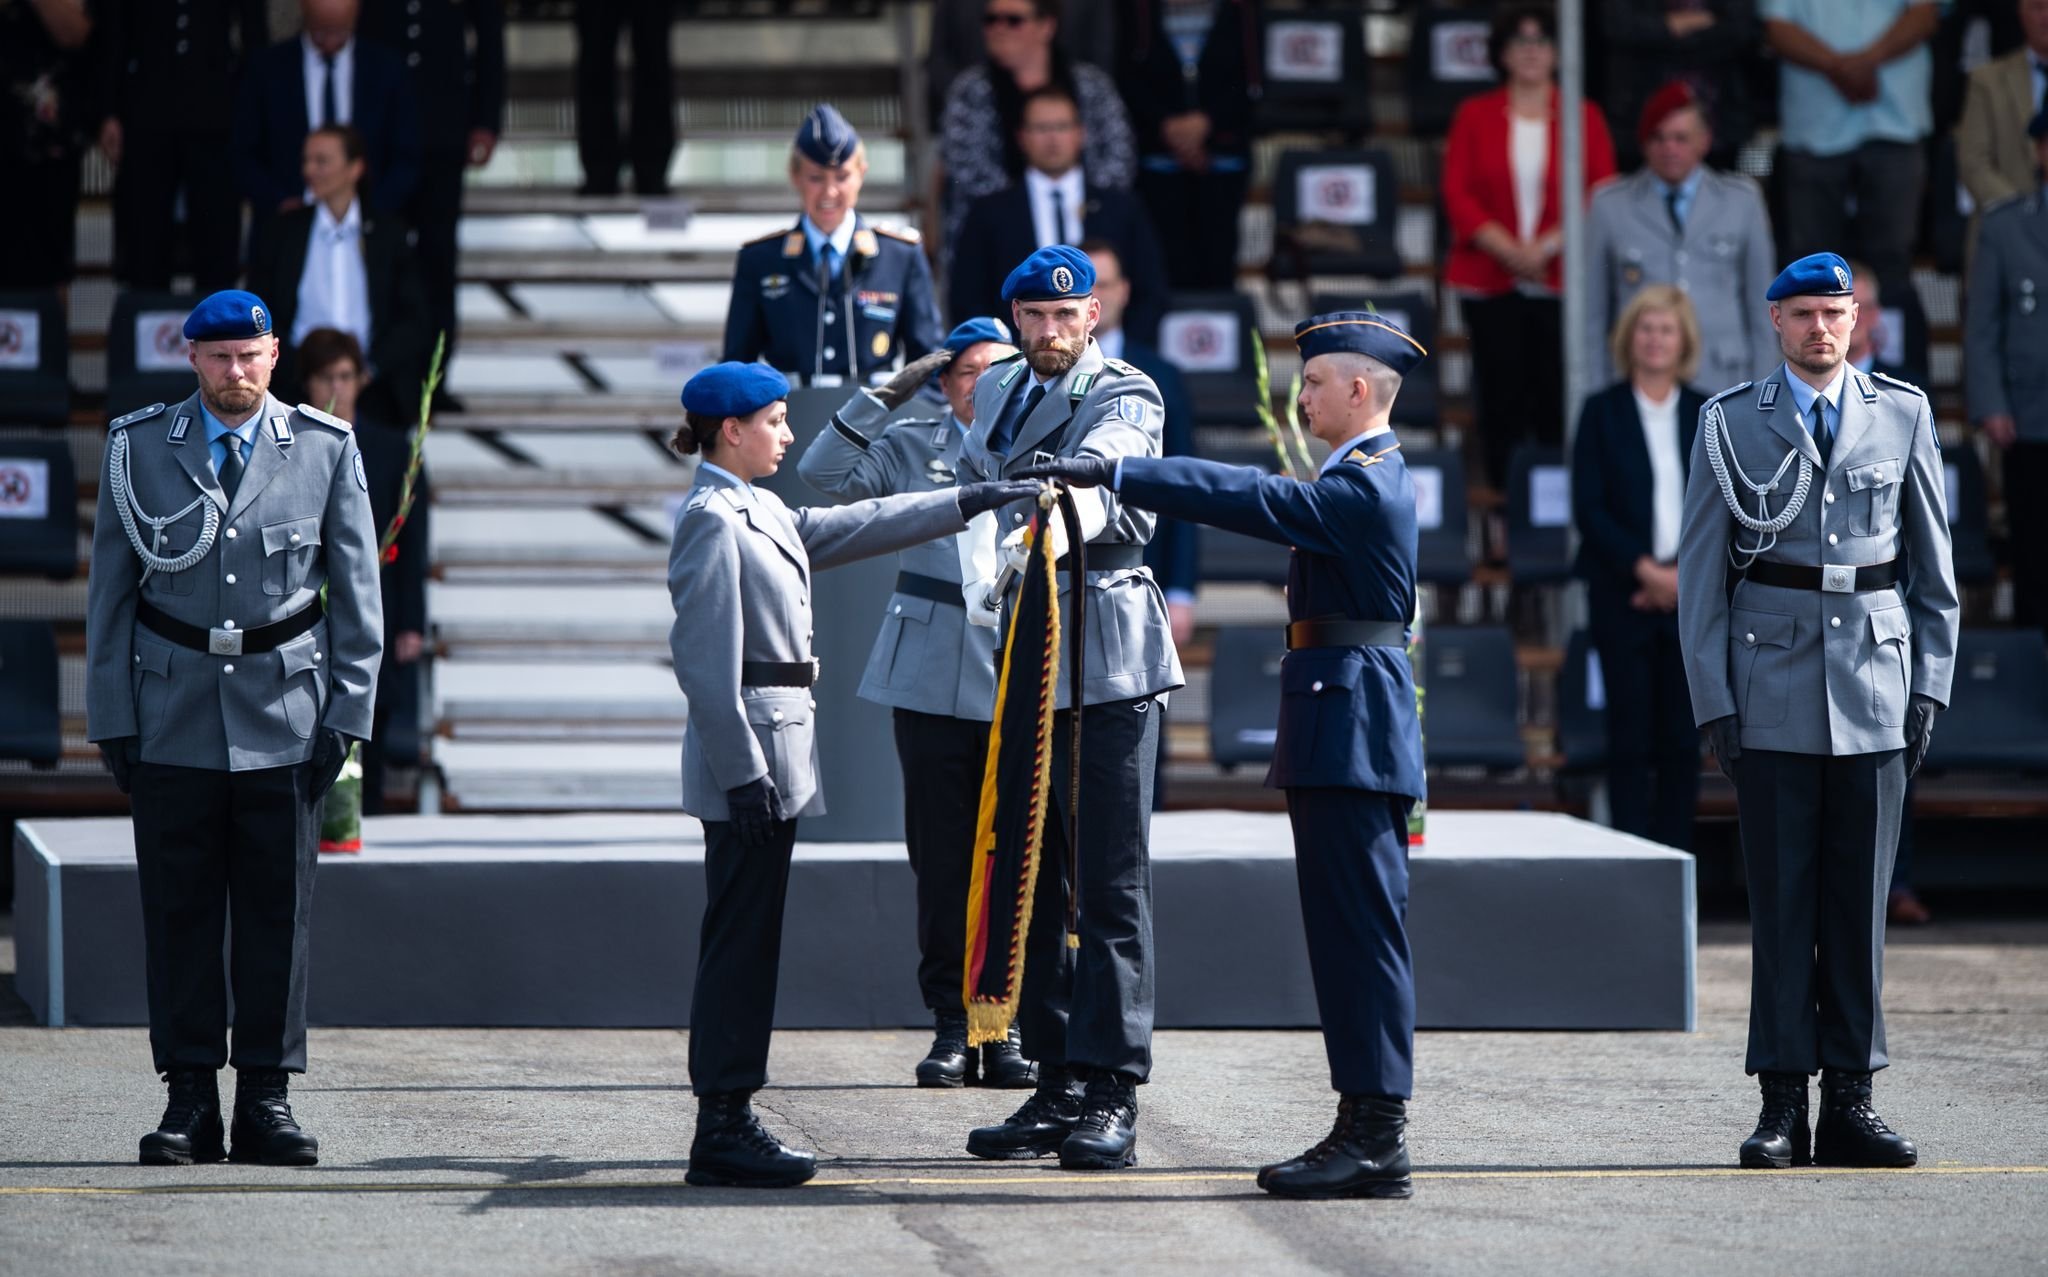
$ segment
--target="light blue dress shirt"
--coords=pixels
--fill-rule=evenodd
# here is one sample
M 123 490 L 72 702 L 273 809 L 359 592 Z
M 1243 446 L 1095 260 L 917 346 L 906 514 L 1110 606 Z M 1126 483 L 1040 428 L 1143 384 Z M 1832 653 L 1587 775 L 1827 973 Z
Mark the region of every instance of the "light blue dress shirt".
M 1676 187 L 1676 212 L 1682 225 L 1689 225 L 1691 210 L 1703 180 L 1704 166 L 1700 164 Z M 1668 201 L 1674 188 L 1659 179 L 1658 184 L 1660 197 Z
M 208 444 L 210 458 L 217 477 L 225 460 L 228 436 L 238 440 L 240 457 L 245 464 L 250 460 L 255 432 L 261 418 L 260 413 L 252 416 L 240 426 L 232 429 L 220 422 L 201 402 L 200 410 Z
M 836 254 L 832 261 L 832 275 L 836 280 L 842 272 L 855 230 L 856 216 L 849 210 L 837 230 L 828 235 L 820 229 L 805 215 L 801 220 L 811 260 L 816 263 L 826 244 L 831 244 Z
M 1781 142 L 1790 149 L 1814 155 L 1842 155 L 1870 141 L 1917 142 L 1932 131 L 1931 90 L 1932 54 L 1924 43 L 1906 55 L 1882 66 L 1878 71 L 1879 96 L 1869 103 L 1849 104 L 1821 73 L 1780 60 L 1780 98 Z M 1928 0 L 1760 0 L 1759 15 L 1766 20 L 1781 20 L 1800 26 L 1829 48 L 1846 53 L 1867 47 L 1891 27 L 1908 7 Z M 1947 8 L 1946 0 L 1937 0 L 1936 8 Z
M 1839 437 L 1841 397 L 1846 385 L 1848 366 L 1846 361 L 1831 381 L 1824 389 L 1816 390 L 1787 366 L 1783 369 L 1784 379 L 1790 391 L 1803 426 L 1812 434 L 1812 405 L 1818 396 L 1825 404 L 1823 411 L 1831 438 Z

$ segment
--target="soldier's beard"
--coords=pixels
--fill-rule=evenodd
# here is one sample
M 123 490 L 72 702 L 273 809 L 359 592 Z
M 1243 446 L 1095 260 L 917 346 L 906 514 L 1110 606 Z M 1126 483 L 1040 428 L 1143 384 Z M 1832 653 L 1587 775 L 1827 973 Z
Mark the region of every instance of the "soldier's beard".
M 1842 347 L 1833 347 L 1825 353 L 1810 351 L 1806 343 L 1802 342 L 1788 348 L 1781 345 L 1781 350 L 1789 364 L 1814 375 L 1832 374 L 1846 359 L 1846 349 Z
M 1085 338 L 1075 342 L 1054 336 L 1044 339 L 1027 354 L 1027 362 L 1035 374 L 1042 379 L 1063 375 L 1075 365 L 1085 344 Z
M 247 414 L 261 403 L 265 390 L 253 382 L 241 381 L 223 386 L 217 390 L 201 389 L 201 397 L 208 409 L 219 415 L 241 416 Z

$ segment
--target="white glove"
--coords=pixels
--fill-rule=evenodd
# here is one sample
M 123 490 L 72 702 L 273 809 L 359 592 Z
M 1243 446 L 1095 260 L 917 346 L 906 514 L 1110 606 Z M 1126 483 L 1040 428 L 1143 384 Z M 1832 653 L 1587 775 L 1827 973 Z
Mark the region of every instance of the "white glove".
M 1029 524 L 1019 524 L 1004 536 L 999 547 L 1020 573 L 1028 563 L 1031 549 L 1025 545 L 1025 537 L 1029 528 Z M 1064 557 L 1068 548 L 1063 518 L 1056 507 L 1044 514 L 1055 559 Z
M 963 600 L 968 622 L 972 625 L 988 628 L 999 628 L 1001 615 L 1000 599 L 993 608 L 987 604 L 995 589 L 998 577 L 990 576 L 963 586 Z

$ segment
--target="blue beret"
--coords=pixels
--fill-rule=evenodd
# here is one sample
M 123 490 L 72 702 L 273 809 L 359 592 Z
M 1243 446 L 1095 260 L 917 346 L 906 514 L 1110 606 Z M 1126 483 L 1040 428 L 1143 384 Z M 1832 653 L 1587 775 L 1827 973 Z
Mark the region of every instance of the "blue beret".
M 944 347 L 956 357 L 974 345 L 986 342 L 1012 343 L 1012 338 L 1009 329 L 1001 320 L 991 317 L 977 317 L 965 321 L 958 325 L 948 334 L 943 343 Z
M 1767 290 L 1766 301 L 1775 302 L 1797 295 L 1845 296 L 1853 293 L 1853 277 L 1846 261 L 1836 254 L 1823 252 L 1802 257 L 1784 268 Z
M 2048 103 L 2044 103 L 2041 109 L 2036 112 L 2029 124 L 2028 135 L 2033 139 L 2037 141 L 2048 137 Z
M 216 292 L 202 300 L 192 311 L 183 325 L 183 336 L 189 340 L 241 340 L 272 333 L 271 314 L 260 298 L 249 291 L 234 289 Z
M 1008 275 L 1002 289 L 1002 301 L 1045 301 L 1091 296 L 1097 275 L 1090 258 L 1073 246 L 1053 245 L 1034 252 Z
M 1366 355 L 1386 365 L 1403 377 L 1427 355 L 1426 349 L 1390 318 L 1376 313 L 1361 311 L 1340 311 L 1313 316 L 1297 325 L 1294 334 L 1298 350 L 1304 362 L 1323 354 L 1346 352 Z
M 768 405 L 788 397 L 791 386 L 782 372 L 763 364 L 727 361 L 704 368 L 692 376 L 682 389 L 681 404 L 687 412 L 718 418 L 748 416 Z
M 795 149 L 803 156 L 825 167 L 838 167 L 850 161 L 861 141 L 858 133 L 831 104 L 819 104 L 807 116 L 799 127 L 795 140 Z

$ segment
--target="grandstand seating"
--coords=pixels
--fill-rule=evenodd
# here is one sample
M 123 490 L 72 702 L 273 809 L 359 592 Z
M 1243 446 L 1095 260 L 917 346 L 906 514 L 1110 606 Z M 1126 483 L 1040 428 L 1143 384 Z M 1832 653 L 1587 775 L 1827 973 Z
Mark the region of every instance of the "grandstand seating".
M 69 362 L 70 341 L 63 306 L 56 290 L 0 292 L 0 423 L 55 427 L 67 422 L 70 407 Z

